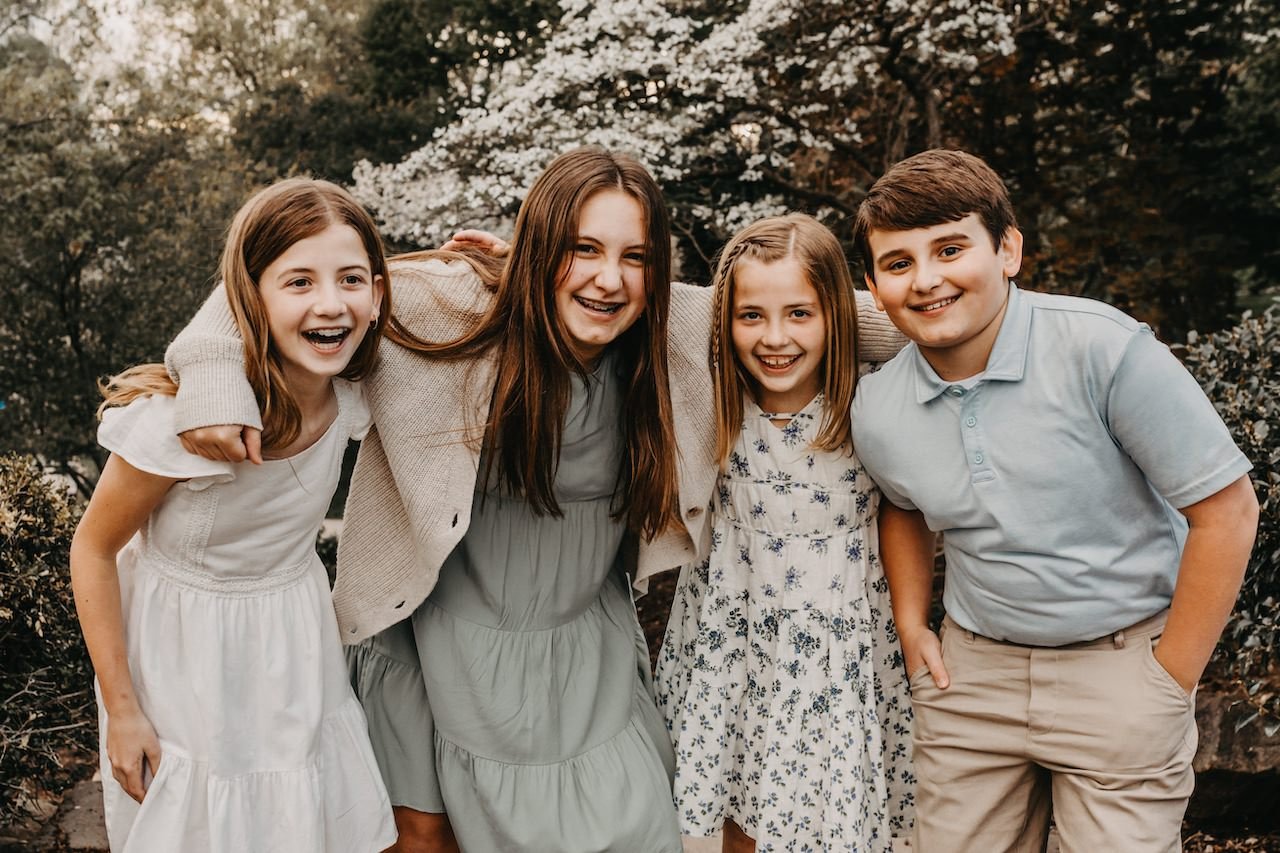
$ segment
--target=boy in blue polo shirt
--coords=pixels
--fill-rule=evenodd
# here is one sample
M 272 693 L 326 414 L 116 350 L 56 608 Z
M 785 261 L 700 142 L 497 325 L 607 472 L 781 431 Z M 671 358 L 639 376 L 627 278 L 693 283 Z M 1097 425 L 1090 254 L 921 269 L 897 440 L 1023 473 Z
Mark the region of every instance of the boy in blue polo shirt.
M 906 159 L 877 180 L 859 212 L 856 229 L 871 292 L 913 344 L 858 386 L 852 419 L 857 454 L 889 500 L 880 511 L 882 554 L 911 685 L 916 719 L 915 761 L 919 778 L 916 846 L 921 853 L 1043 851 L 1052 811 L 1066 850 L 1164 853 L 1181 850 L 1180 824 L 1193 784 L 1191 764 L 1196 747 L 1193 692 L 1235 601 L 1255 535 L 1258 510 L 1245 459 L 1199 386 L 1146 326 L 1098 301 L 1020 291 L 1010 280 L 1020 269 L 1022 241 L 1003 182 L 982 160 L 961 152 L 934 150 Z M 927 623 L 936 532 L 944 533 L 946 618 L 938 636 Z

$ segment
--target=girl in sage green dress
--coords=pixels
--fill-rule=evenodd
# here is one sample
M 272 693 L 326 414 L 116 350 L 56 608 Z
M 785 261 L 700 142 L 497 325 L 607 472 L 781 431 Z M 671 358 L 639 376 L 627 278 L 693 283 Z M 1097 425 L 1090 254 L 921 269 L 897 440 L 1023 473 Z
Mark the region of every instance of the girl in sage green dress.
M 535 182 L 519 212 L 510 253 L 501 269 L 490 258 L 445 252 L 393 259 L 389 269 L 400 293 L 380 365 L 365 386 L 375 425 L 362 446 L 350 494 L 334 595 L 345 640 L 372 636 L 349 651 L 350 676 L 368 716 L 371 740 L 395 810 L 400 848 L 415 850 L 681 853 L 681 842 L 671 796 L 672 750 L 653 697 L 647 654 L 622 563 L 628 540 L 660 541 L 680 524 L 672 407 L 667 374 L 667 323 L 670 294 L 670 231 L 661 193 L 652 177 L 635 160 L 585 148 L 557 158 Z M 208 375 L 202 354 L 217 348 L 218 305 L 211 303 L 170 353 L 171 363 Z M 404 557 L 397 536 L 413 536 Z M 663 566 L 679 563 L 677 546 Z

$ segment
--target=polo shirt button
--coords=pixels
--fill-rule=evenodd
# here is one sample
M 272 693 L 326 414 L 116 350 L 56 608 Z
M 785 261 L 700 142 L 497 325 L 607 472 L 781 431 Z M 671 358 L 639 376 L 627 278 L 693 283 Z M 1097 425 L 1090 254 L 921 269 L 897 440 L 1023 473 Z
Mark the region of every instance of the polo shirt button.
M 964 395 L 965 391 L 962 387 L 958 386 L 952 386 L 948 388 L 948 393 L 955 397 L 959 397 Z
M 976 426 L 977 420 L 974 416 L 967 417 L 965 422 L 967 426 L 971 428 Z
M 983 454 L 979 452 L 974 454 L 973 460 L 975 464 L 981 464 L 984 460 Z

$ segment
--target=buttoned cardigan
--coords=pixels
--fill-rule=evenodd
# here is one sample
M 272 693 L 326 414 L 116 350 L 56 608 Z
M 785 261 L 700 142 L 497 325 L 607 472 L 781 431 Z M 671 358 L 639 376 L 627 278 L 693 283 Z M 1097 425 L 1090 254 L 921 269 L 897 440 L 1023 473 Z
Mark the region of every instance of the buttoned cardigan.
M 348 496 L 333 598 L 343 642 L 355 643 L 408 616 L 432 592 L 442 563 L 468 530 L 483 433 L 492 394 L 496 363 L 492 353 L 461 360 L 432 358 L 382 340 L 377 365 L 363 384 L 374 422 L 360 449 Z M 652 540 L 640 543 L 633 582 L 642 593 L 652 575 L 704 556 L 710 547 L 707 511 L 718 473 L 712 379 L 708 364 L 712 289 L 673 283 L 668 334 L 668 366 L 682 519 Z M 261 425 L 259 409 L 244 374 L 244 349 L 224 295 L 219 287 L 170 347 L 165 359 L 171 373 L 180 380 L 176 424 L 179 431 L 220 424 Z M 478 324 L 493 304 L 493 293 L 466 262 L 402 258 L 390 264 L 396 318 L 423 340 L 455 340 Z M 867 361 L 888 360 L 905 341 L 865 292 L 859 291 L 859 353 Z

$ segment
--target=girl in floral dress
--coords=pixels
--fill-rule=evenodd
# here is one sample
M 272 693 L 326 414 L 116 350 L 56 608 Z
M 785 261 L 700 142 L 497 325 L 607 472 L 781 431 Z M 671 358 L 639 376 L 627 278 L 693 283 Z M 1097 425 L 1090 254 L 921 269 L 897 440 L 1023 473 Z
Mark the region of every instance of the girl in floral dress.
M 854 289 L 844 256 L 833 234 L 811 217 L 795 214 L 756 221 L 727 244 L 716 267 L 712 351 L 721 471 L 713 508 L 713 539 L 709 559 L 683 567 L 658 667 L 658 698 L 677 749 L 675 796 L 683 832 L 700 837 L 724 832 L 724 850 L 890 851 L 893 835 L 906 835 L 913 820 L 913 776 L 910 764 L 911 718 L 907 682 L 879 557 L 876 523 L 879 493 L 851 450 L 849 412 L 857 377 Z

